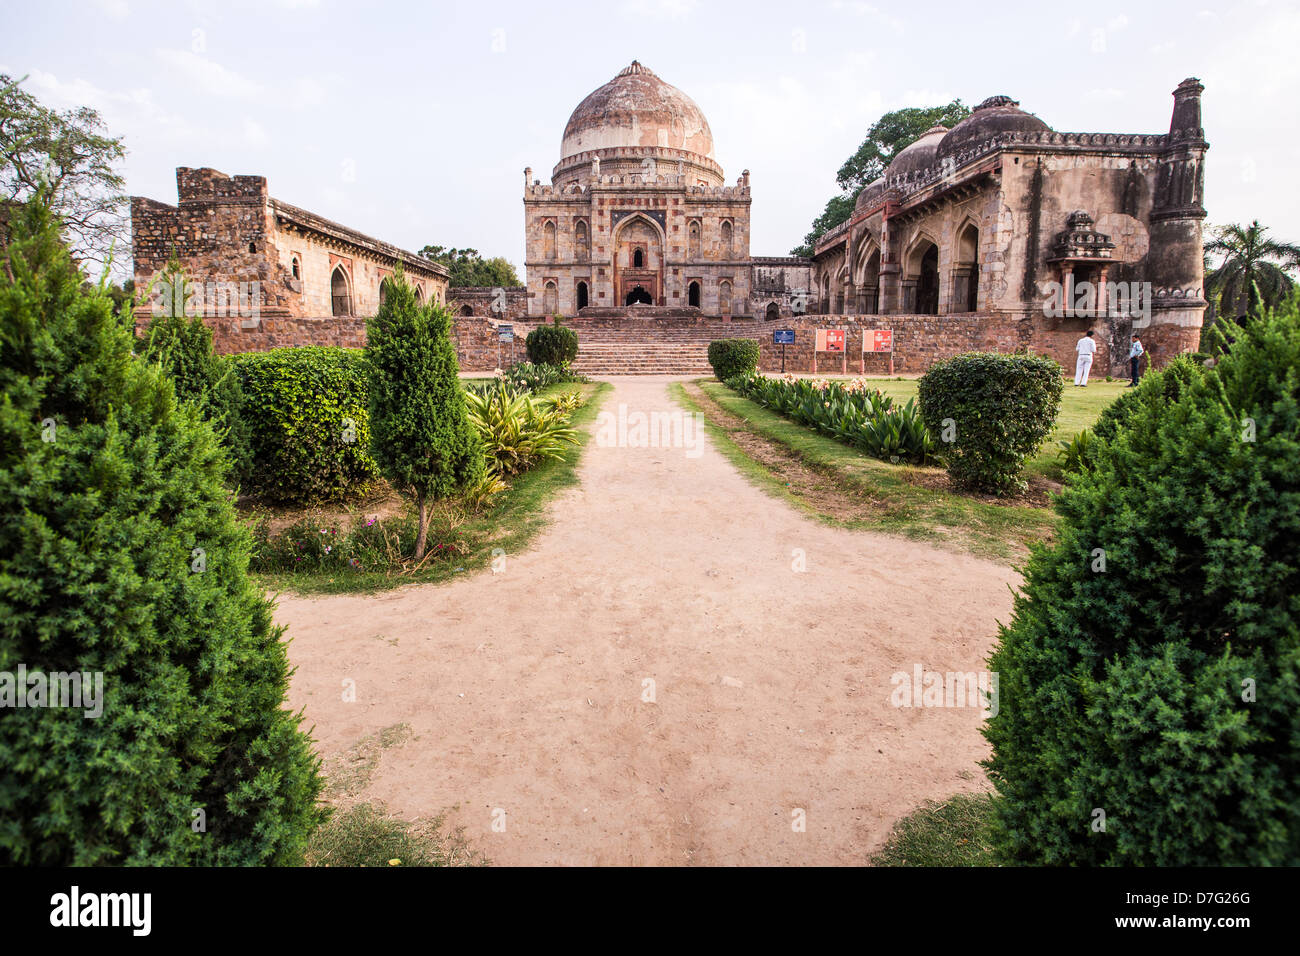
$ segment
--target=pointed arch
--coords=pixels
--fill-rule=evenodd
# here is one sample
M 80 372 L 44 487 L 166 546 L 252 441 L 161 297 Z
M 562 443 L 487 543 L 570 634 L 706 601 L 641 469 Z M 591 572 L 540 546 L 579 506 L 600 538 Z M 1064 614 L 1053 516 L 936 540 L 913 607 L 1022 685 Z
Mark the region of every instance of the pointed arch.
M 351 279 L 342 264 L 337 264 L 332 272 L 330 283 L 332 316 L 350 316 L 354 314 L 353 309 Z

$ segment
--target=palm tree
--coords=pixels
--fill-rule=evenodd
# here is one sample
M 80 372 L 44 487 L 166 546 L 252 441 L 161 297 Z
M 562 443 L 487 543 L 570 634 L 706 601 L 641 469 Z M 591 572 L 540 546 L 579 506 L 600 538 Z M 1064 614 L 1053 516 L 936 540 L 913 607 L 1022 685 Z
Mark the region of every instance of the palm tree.
M 1247 228 L 1237 224 L 1226 225 L 1213 231 L 1214 238 L 1203 247 L 1208 268 L 1213 256 L 1222 256 L 1218 267 L 1207 270 L 1205 278 L 1206 293 L 1218 314 L 1235 317 L 1242 315 L 1255 316 L 1262 310 L 1274 307 L 1291 292 L 1294 281 L 1289 271 L 1300 266 L 1300 246 L 1267 238 L 1268 229 L 1255 220 Z

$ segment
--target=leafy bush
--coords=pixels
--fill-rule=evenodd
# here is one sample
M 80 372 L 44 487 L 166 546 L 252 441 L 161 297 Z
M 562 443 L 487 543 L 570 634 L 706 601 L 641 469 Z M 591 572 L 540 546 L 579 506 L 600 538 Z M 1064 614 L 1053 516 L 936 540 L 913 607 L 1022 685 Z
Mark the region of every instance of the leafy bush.
M 1155 866 L 1300 865 L 1300 414 L 1300 303 L 1293 301 L 1284 311 L 1244 329 L 1216 367 L 1186 382 L 1172 402 L 1135 402 L 1114 439 L 1100 443 L 1094 467 L 1070 483 L 1055 504 L 1063 523 L 1055 544 L 1036 549 L 991 666 L 999 675 L 1001 705 L 985 731 L 994 751 L 988 767 L 998 791 L 999 842 L 1006 858 L 1039 864 Z
M 447 497 L 478 482 L 484 470 L 483 448 L 467 416 L 465 394 L 459 380 L 459 368 L 451 338 L 451 313 L 441 304 L 421 306 L 400 265 L 388 281 L 388 293 L 376 316 L 367 322 L 366 360 L 369 378 L 371 450 L 383 474 L 399 489 L 415 494 L 419 526 L 413 557 L 422 560 L 425 552 L 429 501 Z
M 725 384 L 756 403 L 800 424 L 811 427 L 879 459 L 924 464 L 934 459 L 935 444 L 912 401 L 900 408 L 887 396 L 869 385 L 866 379 L 855 379 L 846 382 L 797 378 L 789 373 L 777 379 L 751 372 L 729 378 Z
M 719 381 L 726 381 L 736 376 L 754 372 L 757 368 L 760 355 L 759 343 L 755 340 L 739 338 L 716 340 L 709 343 L 707 354 L 709 363 Z
M 568 414 L 546 407 L 540 402 L 502 382 L 489 393 L 466 392 L 470 419 L 476 427 L 487 451 L 490 471 L 498 475 L 513 475 L 526 470 L 543 460 L 562 458 L 563 445 L 578 443 L 577 430 L 570 426 Z
M 525 340 L 526 352 L 531 363 L 539 365 L 544 364 L 558 366 L 566 366 L 576 358 L 579 348 L 578 336 L 574 330 L 560 324 L 560 318 L 556 316 L 552 325 L 539 325 L 528 334 Z
M 270 501 L 292 503 L 342 499 L 363 492 L 379 473 L 371 454 L 366 366 L 361 351 L 330 347 L 301 347 L 237 355 L 234 363 L 243 396 L 242 418 L 248 422 L 253 459 L 249 491 Z
M 181 315 L 163 315 L 152 318 L 136 348 L 146 359 L 158 363 L 173 380 L 178 398 L 194 403 L 205 420 L 212 422 L 229 454 L 232 477 L 236 485 L 248 481 L 253 463 L 249 429 L 241 414 L 243 401 L 241 388 L 230 361 L 214 355 L 212 332 L 200 318 Z M 177 265 L 170 281 L 184 281 Z
M 1063 474 L 1075 474 L 1091 466 L 1092 457 L 1095 451 L 1096 444 L 1093 433 L 1090 429 L 1084 428 L 1070 439 L 1058 441 L 1059 450 L 1057 455 Z
M 384 572 L 402 568 L 413 554 L 419 531 L 418 517 L 408 513 L 382 519 L 371 517 L 342 529 L 337 522 L 314 517 L 300 519 L 277 534 L 270 534 L 265 524 L 259 524 L 255 533 L 251 570 L 267 573 L 309 573 Z M 434 558 L 454 558 L 467 553 L 468 547 L 451 520 L 431 526 L 432 543 L 427 550 Z
M 549 364 L 535 364 L 531 362 L 520 362 L 511 366 L 500 375 L 501 379 L 518 389 L 530 392 L 537 392 L 554 384 L 585 383 L 589 381 L 586 377 L 572 372 L 566 366 Z M 490 391 L 495 387 L 495 383 L 474 386 L 479 391 Z
M 941 438 L 939 448 L 950 475 L 958 485 L 994 494 L 1005 494 L 1025 487 L 1020 475 L 1025 459 L 1037 451 L 1054 426 L 1063 389 L 1062 368 L 1050 358 L 1022 354 L 970 353 L 934 364 L 918 383 L 918 398 L 922 416 L 931 433 Z
M 0 515 L 0 673 L 84 674 L 86 690 L 100 683 L 99 703 L 14 709 L 8 700 L 0 728 L 0 864 L 25 866 L 295 864 L 318 817 L 319 766 L 297 716 L 284 708 L 289 666 L 280 629 L 272 623 L 272 605 L 248 577 L 249 534 L 237 519 L 223 481 L 228 465 L 213 429 L 190 403 L 178 403 L 172 379 L 132 353 L 132 334 L 114 318 L 111 299 L 102 287 L 87 290 L 40 199 L 14 208 L 12 239 L 0 271 Z

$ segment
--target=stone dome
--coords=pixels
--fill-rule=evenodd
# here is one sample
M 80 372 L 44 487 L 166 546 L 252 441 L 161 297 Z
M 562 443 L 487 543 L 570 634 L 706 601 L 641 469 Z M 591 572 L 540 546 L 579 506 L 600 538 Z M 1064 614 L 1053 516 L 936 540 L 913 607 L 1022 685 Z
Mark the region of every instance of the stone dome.
M 1051 132 L 1050 127 L 1037 117 L 1020 109 L 1018 101 L 1006 96 L 994 96 L 985 100 L 973 111 L 971 115 L 954 126 L 941 141 L 936 152 L 937 158 L 943 158 L 985 140 L 999 133 L 1012 131 L 1037 132 Z
M 656 147 L 688 151 L 714 159 L 714 144 L 709 124 L 697 105 L 683 92 L 662 80 L 648 68 L 634 61 L 614 78 L 588 95 L 573 112 L 565 128 L 561 151 L 562 160 L 586 151 L 623 147 Z
M 883 176 L 866 185 L 859 194 L 855 202 L 855 213 L 860 212 L 875 205 L 885 188 L 885 180 Z
M 932 165 L 935 159 L 940 143 L 949 132 L 948 128 L 942 125 L 934 125 L 914 142 L 900 151 L 892 160 L 886 172 L 888 178 L 914 172 Z

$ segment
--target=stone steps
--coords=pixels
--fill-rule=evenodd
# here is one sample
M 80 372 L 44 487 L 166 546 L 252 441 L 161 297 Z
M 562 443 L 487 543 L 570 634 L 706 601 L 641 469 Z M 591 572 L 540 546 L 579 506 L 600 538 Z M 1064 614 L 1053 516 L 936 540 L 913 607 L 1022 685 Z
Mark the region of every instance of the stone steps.
M 705 374 L 711 371 L 707 358 L 707 342 L 618 341 L 598 342 L 584 342 L 580 339 L 579 354 L 574 363 L 574 370 L 583 374 L 594 375 L 678 374 L 682 375 Z

